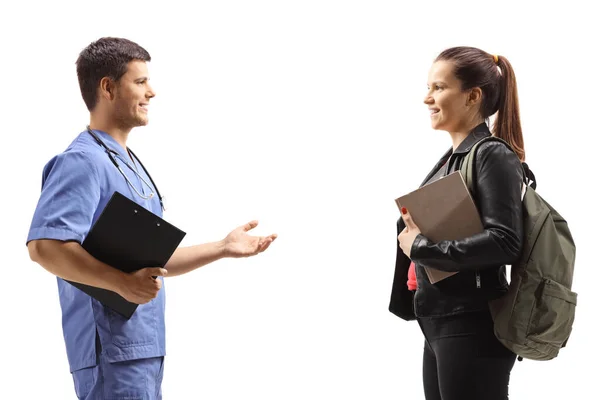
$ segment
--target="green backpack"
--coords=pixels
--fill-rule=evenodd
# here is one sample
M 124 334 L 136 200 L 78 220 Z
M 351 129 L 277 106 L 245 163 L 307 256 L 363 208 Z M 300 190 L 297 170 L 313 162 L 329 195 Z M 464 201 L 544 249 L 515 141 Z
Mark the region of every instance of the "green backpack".
M 519 362 L 524 358 L 535 360 L 549 360 L 555 358 L 570 336 L 574 322 L 577 294 L 571 290 L 573 277 L 576 248 L 566 221 L 535 191 L 535 177 L 524 162 L 526 190 L 523 200 L 524 234 L 524 245 L 519 259 L 511 267 L 511 279 L 508 292 L 500 298 L 490 302 L 490 308 L 493 319 L 495 335 L 502 344 L 519 356 Z M 473 193 L 473 172 L 475 168 L 475 156 L 478 146 L 487 141 L 500 141 L 512 150 L 511 146 L 499 138 L 492 136 L 480 140 L 471 150 L 465 158 L 461 167 L 461 173 L 469 190 Z

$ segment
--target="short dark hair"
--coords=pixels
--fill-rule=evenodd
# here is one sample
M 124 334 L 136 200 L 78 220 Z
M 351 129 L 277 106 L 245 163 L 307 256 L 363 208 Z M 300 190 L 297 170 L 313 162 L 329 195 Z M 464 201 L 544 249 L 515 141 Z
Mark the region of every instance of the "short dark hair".
M 147 61 L 151 60 L 150 54 L 141 46 L 127 39 L 111 37 L 104 37 L 92 43 L 82 50 L 76 62 L 77 75 L 82 96 L 85 103 L 90 112 L 95 108 L 97 101 L 97 92 L 98 86 L 102 78 L 108 77 L 117 82 L 126 72 L 128 63 L 134 60 Z

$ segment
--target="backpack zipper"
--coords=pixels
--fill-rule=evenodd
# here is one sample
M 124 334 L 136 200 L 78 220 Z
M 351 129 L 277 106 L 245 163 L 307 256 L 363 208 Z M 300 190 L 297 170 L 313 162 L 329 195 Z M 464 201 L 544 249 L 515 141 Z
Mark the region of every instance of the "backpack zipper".
M 481 287 L 481 280 L 479 271 L 476 271 L 476 285 L 477 289 L 480 289 Z

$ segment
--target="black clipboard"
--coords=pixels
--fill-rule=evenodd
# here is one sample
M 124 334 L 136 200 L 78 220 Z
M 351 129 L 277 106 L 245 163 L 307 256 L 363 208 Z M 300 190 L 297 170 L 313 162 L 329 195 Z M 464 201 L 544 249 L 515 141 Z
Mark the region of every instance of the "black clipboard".
M 115 268 L 128 273 L 147 267 L 164 267 L 184 237 L 186 233 L 156 215 L 118 192 L 115 192 L 83 241 L 82 246 L 86 251 L 99 260 Z M 128 301 L 118 294 L 108 290 L 74 282 L 66 281 L 97 300 L 103 304 L 128 319 L 132 316 L 138 305 Z

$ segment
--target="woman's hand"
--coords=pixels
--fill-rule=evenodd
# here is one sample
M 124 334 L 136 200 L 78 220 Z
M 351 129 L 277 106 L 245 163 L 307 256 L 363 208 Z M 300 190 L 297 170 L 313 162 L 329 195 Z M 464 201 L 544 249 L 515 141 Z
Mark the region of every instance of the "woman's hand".
M 406 226 L 404 230 L 400 233 L 398 237 L 399 245 L 402 250 L 406 256 L 410 258 L 411 249 L 414 242 L 416 238 L 421 232 L 420 230 L 414 222 L 408 211 L 405 207 L 401 207 L 402 217 L 404 221 Z

